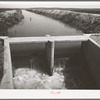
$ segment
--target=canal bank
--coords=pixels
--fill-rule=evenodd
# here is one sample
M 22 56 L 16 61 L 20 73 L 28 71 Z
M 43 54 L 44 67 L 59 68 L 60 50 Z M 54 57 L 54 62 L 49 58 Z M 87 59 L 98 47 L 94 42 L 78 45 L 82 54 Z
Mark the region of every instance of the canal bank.
M 22 14 L 21 10 L 5 10 L 7 11 L 3 10 L 5 11 L 0 12 L 0 36 L 8 36 L 7 32 L 8 33 L 7 31 L 9 27 L 10 28 L 19 23 L 24 17 Z
M 39 14 L 53 18 L 62 22 L 68 25 L 70 25 L 70 26 L 82 31 L 84 33 L 88 33 L 86 34 L 91 33 L 91 34 L 94 33 L 99 33 L 100 31 L 100 15 L 98 14 L 92 14 L 77 12 L 65 10 L 59 10 L 55 9 L 57 10 L 53 9 L 55 10 L 47 9 L 29 9 L 27 10 L 38 14 Z

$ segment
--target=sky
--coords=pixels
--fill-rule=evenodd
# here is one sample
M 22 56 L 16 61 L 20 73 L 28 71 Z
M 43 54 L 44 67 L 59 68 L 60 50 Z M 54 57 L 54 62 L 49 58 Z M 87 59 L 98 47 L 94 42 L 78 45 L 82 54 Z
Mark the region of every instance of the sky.
M 43 2 L 38 1 L 37 3 L 37 1 L 31 2 L 24 2 L 26 1 L 22 2 L 17 2 L 19 1 L 15 2 L 14 1 L 12 2 L 0 2 L 0 8 L 29 8 L 44 7 L 52 7 L 50 8 L 54 7 L 69 8 L 100 8 L 100 2 L 94 2 L 96 1 L 92 2 L 87 1 L 89 2 L 77 2 L 79 1 L 75 2 L 67 2 L 69 1 L 65 2 L 67 1 L 63 2 L 65 1 L 61 2 L 60 0 L 60 2 L 56 1 L 58 2 L 44 1 L 45 2 L 41 1 Z

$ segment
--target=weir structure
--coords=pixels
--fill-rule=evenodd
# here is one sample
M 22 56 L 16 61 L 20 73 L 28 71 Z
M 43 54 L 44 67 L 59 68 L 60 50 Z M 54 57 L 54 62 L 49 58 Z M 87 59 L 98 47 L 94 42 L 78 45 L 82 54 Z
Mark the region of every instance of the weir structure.
M 17 37 L 13 38 L 5 37 L 0 37 L 0 38 L 4 40 L 4 59 L 3 74 L 4 72 L 0 85 L 0 89 L 14 89 L 13 80 L 12 62 L 11 57 L 10 44 L 16 44 L 14 45 L 18 44 L 33 43 L 45 43 L 45 51 L 46 59 L 48 66 L 47 66 L 49 70 L 49 75 L 52 75 L 53 73 L 54 61 L 55 47 L 55 43 L 68 42 L 73 42 L 78 41 L 82 43 L 82 46 L 81 46 L 83 50 L 84 54 L 85 53 L 87 52 L 84 52 L 84 50 L 86 46 L 83 46 L 89 43 L 87 42 L 89 41 L 95 45 L 98 46 L 98 42 L 97 44 L 92 38 L 91 40 L 91 36 L 100 36 L 100 35 L 90 34 L 84 34 L 84 35 L 68 36 L 50 36 L 46 37 L 48 36 L 42 37 Z M 88 62 L 88 58 L 86 57 L 86 58 Z M 86 55 L 84 56 L 88 56 Z

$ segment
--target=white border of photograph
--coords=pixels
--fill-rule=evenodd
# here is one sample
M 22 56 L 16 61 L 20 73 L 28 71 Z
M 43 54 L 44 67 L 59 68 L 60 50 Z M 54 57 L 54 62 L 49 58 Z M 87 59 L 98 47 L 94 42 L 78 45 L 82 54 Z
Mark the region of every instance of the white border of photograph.
M 4 89 L 0 90 L 0 99 L 12 99 L 10 98 L 15 99 L 34 99 L 32 98 L 37 99 L 35 98 L 41 99 L 45 99 L 43 98 L 48 99 L 46 98 L 51 99 L 77 99 L 77 98 L 81 99 L 90 98 L 88 99 L 93 98 L 91 99 L 96 98 L 100 98 L 100 90 L 74 90 L 70 89 L 66 90 L 15 90 Z M 78 2 L 68 2 L 70 1 L 62 2 L 53 2 L 49 1 L 45 2 L 41 2 L 37 1 L 33 2 L 17 2 L 13 1 L 15 2 L 0 2 L 0 8 L 28 8 L 33 7 L 31 8 L 42 7 L 52 7 L 73 8 L 100 8 L 100 2 L 88 2 L 90 1 L 86 2 L 84 1 Z

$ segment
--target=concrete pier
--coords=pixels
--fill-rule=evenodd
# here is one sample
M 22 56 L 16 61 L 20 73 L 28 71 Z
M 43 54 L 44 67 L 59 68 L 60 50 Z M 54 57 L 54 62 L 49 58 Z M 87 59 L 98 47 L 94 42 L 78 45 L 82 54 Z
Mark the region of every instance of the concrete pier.
M 48 41 L 45 45 L 46 56 L 48 68 L 49 72 L 48 70 L 50 76 L 51 75 L 53 74 L 54 60 L 54 53 L 55 45 L 54 41 Z

